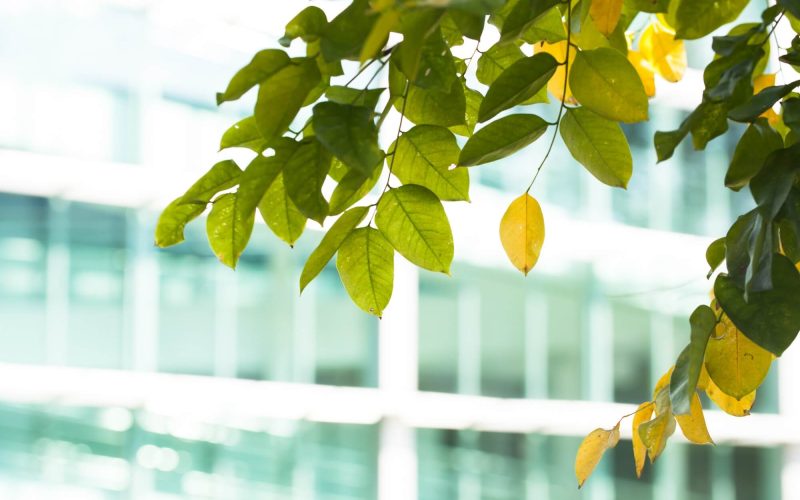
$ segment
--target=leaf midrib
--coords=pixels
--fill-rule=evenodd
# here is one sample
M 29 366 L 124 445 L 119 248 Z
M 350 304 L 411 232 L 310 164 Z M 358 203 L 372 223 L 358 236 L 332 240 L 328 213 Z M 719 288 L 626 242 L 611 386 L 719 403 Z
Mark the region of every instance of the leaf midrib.
M 417 145 L 414 140 L 410 135 L 403 135 L 400 140 L 406 138 L 425 161 L 438 176 L 452 187 L 459 195 L 463 197 L 467 197 L 469 193 L 463 193 L 459 187 L 457 186 L 447 177 L 434 165 Z M 457 157 L 455 162 L 457 164 Z
M 442 268 L 442 272 L 445 272 L 447 267 L 442 262 L 437 252 L 433 250 L 426 238 L 423 237 L 422 233 L 407 210 L 397 194 L 393 192 L 393 196 L 397 203 L 400 208 L 406 216 L 414 229 L 421 239 L 425 244 L 428 249 Z

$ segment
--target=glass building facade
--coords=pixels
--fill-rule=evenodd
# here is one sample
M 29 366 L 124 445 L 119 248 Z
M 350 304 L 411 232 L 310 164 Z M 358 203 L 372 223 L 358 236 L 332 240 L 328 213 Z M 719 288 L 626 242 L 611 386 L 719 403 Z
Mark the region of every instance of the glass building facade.
M 634 153 L 635 171 L 627 192 L 600 185 L 561 149 L 555 151 L 533 191 L 544 207 L 549 232 L 539 267 L 525 279 L 508 267 L 498 242 L 487 243 L 506 204 L 525 183 L 544 149 L 541 144 L 498 163 L 473 170 L 473 203 L 448 207 L 457 241 L 452 278 L 417 270 L 399 259 L 393 303 L 381 321 L 360 312 L 349 300 L 332 265 L 299 297 L 298 274 L 321 234 L 312 229 L 290 250 L 259 224 L 235 273 L 219 264 L 208 249 L 202 220 L 188 226 L 185 243 L 163 251 L 151 245 L 157 211 L 220 157 L 215 147 L 221 133 L 247 111 L 248 103 L 214 107 L 213 95 L 255 50 L 273 44 L 298 4 L 241 0 L 225 3 L 128 0 L 39 0 L 0 3 L 0 87 L 4 96 L 0 124 L 0 498 L 19 499 L 466 499 L 792 499 L 792 474 L 800 465 L 798 432 L 784 432 L 800 415 L 797 403 L 784 387 L 798 376 L 776 363 L 757 399 L 756 414 L 741 421 L 710 411 L 709 426 L 718 446 L 698 448 L 673 440 L 658 464 L 636 481 L 629 441 L 623 439 L 580 493 L 575 486 L 572 460 L 582 436 L 596 426 L 608 427 L 642 400 L 688 340 L 688 313 L 708 296 L 704 247 L 752 204 L 749 195 L 720 189 L 736 132 L 699 153 L 682 146 L 670 163 L 656 165 L 650 141 L 655 130 L 673 128 L 685 113 L 665 99 L 653 101 L 651 123 L 625 128 Z M 690 52 L 699 67 L 709 55 L 699 47 Z M 318 2 L 333 13 L 342 3 Z

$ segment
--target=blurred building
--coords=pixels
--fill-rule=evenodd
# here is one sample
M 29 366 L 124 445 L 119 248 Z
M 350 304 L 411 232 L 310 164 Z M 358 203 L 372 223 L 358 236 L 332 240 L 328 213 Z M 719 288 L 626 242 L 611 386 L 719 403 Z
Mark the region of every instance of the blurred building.
M 691 74 L 682 90 L 658 92 L 651 123 L 625 129 L 637 160 L 628 191 L 605 188 L 557 149 L 532 192 L 543 202 L 548 232 L 541 262 L 525 280 L 508 265 L 495 235 L 502 210 L 528 180 L 544 149 L 540 144 L 509 159 L 473 170 L 473 203 L 448 206 L 457 242 L 453 278 L 418 271 L 399 258 L 393 301 L 382 322 L 359 311 L 348 298 L 331 266 L 299 297 L 297 282 L 303 263 L 321 235 L 312 229 L 290 250 L 259 224 L 236 273 L 219 264 L 208 249 L 202 219 L 189 226 L 185 244 L 159 251 L 151 243 L 157 212 L 220 157 L 215 148 L 222 132 L 246 113 L 253 100 L 214 107 L 213 96 L 256 49 L 272 46 L 300 2 L 99 0 L 20 0 L 0 3 L 0 446 L 0 499 L 373 499 L 388 500 L 571 499 L 783 499 L 797 498 L 798 447 L 797 376 L 776 365 L 759 395 L 755 415 L 742 420 L 709 411 L 709 428 L 718 446 L 687 446 L 674 438 L 660 462 L 636 481 L 629 440 L 610 453 L 582 492 L 577 491 L 573 473 L 574 454 L 582 436 L 597 426 L 609 427 L 642 400 L 688 340 L 688 312 L 708 298 L 704 247 L 752 204 L 748 193 L 732 193 L 720 188 L 734 139 L 716 140 L 701 154 L 682 146 L 673 161 L 657 166 L 651 144 L 653 131 L 677 125 L 697 90 L 698 73 Z M 698 68 L 711 55 L 699 45 L 689 50 Z M 322 3 L 334 13 L 342 2 Z

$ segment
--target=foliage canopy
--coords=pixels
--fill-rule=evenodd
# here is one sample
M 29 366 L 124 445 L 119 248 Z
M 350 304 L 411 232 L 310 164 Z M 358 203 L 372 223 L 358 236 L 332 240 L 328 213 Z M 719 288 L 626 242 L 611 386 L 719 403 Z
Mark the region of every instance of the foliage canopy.
M 395 251 L 423 269 L 448 274 L 454 253 L 453 236 L 442 203 L 469 200 L 469 168 L 504 159 L 549 133 L 549 146 L 528 187 L 511 204 L 500 222 L 500 238 L 512 264 L 526 275 L 536 263 L 545 238 L 544 217 L 537 201 L 529 193 L 559 134 L 572 156 L 599 182 L 625 189 L 634 169 L 630 148 L 619 124 L 648 120 L 648 98 L 655 94 L 655 75 L 671 83 L 680 80 L 688 67 L 684 40 L 702 39 L 737 19 L 750 2 L 746 0 L 354 0 L 331 20 L 316 6 L 305 7 L 288 24 L 280 45 L 302 45 L 305 55 L 298 57 L 276 48 L 260 50 L 217 97 L 217 104 L 235 100 L 258 87 L 253 114 L 233 125 L 222 137 L 220 148 L 245 148 L 253 151 L 253 160 L 243 169 L 231 160 L 220 161 L 163 211 L 156 230 L 156 244 L 164 247 L 182 242 L 184 226 L 211 206 L 206 225 L 211 248 L 222 262 L 234 269 L 251 236 L 257 211 L 277 237 L 291 245 L 300 237 L 309 219 L 323 224 L 328 217 L 339 215 L 308 259 L 300 279 L 301 292 L 334 257 L 342 283 L 357 306 L 379 317 L 391 298 Z M 677 426 L 692 443 L 711 443 L 698 393 L 702 391 L 727 414 L 747 416 L 773 360 L 792 344 L 800 328 L 800 95 L 794 92 L 800 81 L 785 81 L 784 72 L 766 73 L 774 31 L 783 22 L 800 29 L 800 0 L 780 0 L 762 10 L 759 22 L 740 23 L 710 40 L 715 56 L 704 69 L 702 101 L 675 130 L 656 132 L 653 143 L 659 162 L 668 159 L 687 136 L 697 150 L 728 131 L 729 120 L 748 124 L 733 154 L 724 184 L 729 189 L 749 188 L 757 207 L 742 216 L 708 248 L 709 278 L 716 273 L 710 305 L 699 305 L 690 317 L 690 341 L 651 395 L 631 416 L 636 474 L 640 475 L 647 456 L 654 462 Z M 581 443 L 576 460 L 577 482 L 582 486 L 605 451 L 619 441 L 619 422 L 610 430 L 596 429 Z M 786 48 L 775 45 L 780 65 L 800 66 L 800 35 Z M 379 140 L 379 132 L 392 114 L 400 116 L 394 141 L 388 147 Z M 559 102 L 553 121 L 537 115 L 551 99 Z M 475 47 L 468 58 L 456 57 L 451 49 L 458 46 Z M 487 22 L 499 33 L 486 48 Z M 387 73 L 387 89 L 373 85 L 379 75 Z M 362 202 L 372 191 L 376 202 Z

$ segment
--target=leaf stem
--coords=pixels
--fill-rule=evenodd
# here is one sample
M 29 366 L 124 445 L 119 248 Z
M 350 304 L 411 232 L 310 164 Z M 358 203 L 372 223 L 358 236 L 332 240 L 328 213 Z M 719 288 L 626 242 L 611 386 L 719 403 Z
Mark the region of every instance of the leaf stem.
M 616 425 L 619 426 L 623 419 L 634 415 L 646 409 L 655 404 L 655 401 L 651 401 L 632 412 L 631 413 L 621 416 Z
M 565 52 L 564 73 L 564 81 L 562 91 L 561 101 L 556 119 L 554 125 L 554 131 L 546 152 L 543 158 L 538 166 L 532 179 L 525 192 L 526 194 L 530 192 L 539 174 L 553 149 L 557 136 L 561 118 L 566 107 L 566 98 L 569 74 L 569 64 L 570 50 L 573 45 L 571 38 L 571 24 L 572 8 L 571 3 L 567 3 L 567 43 Z

